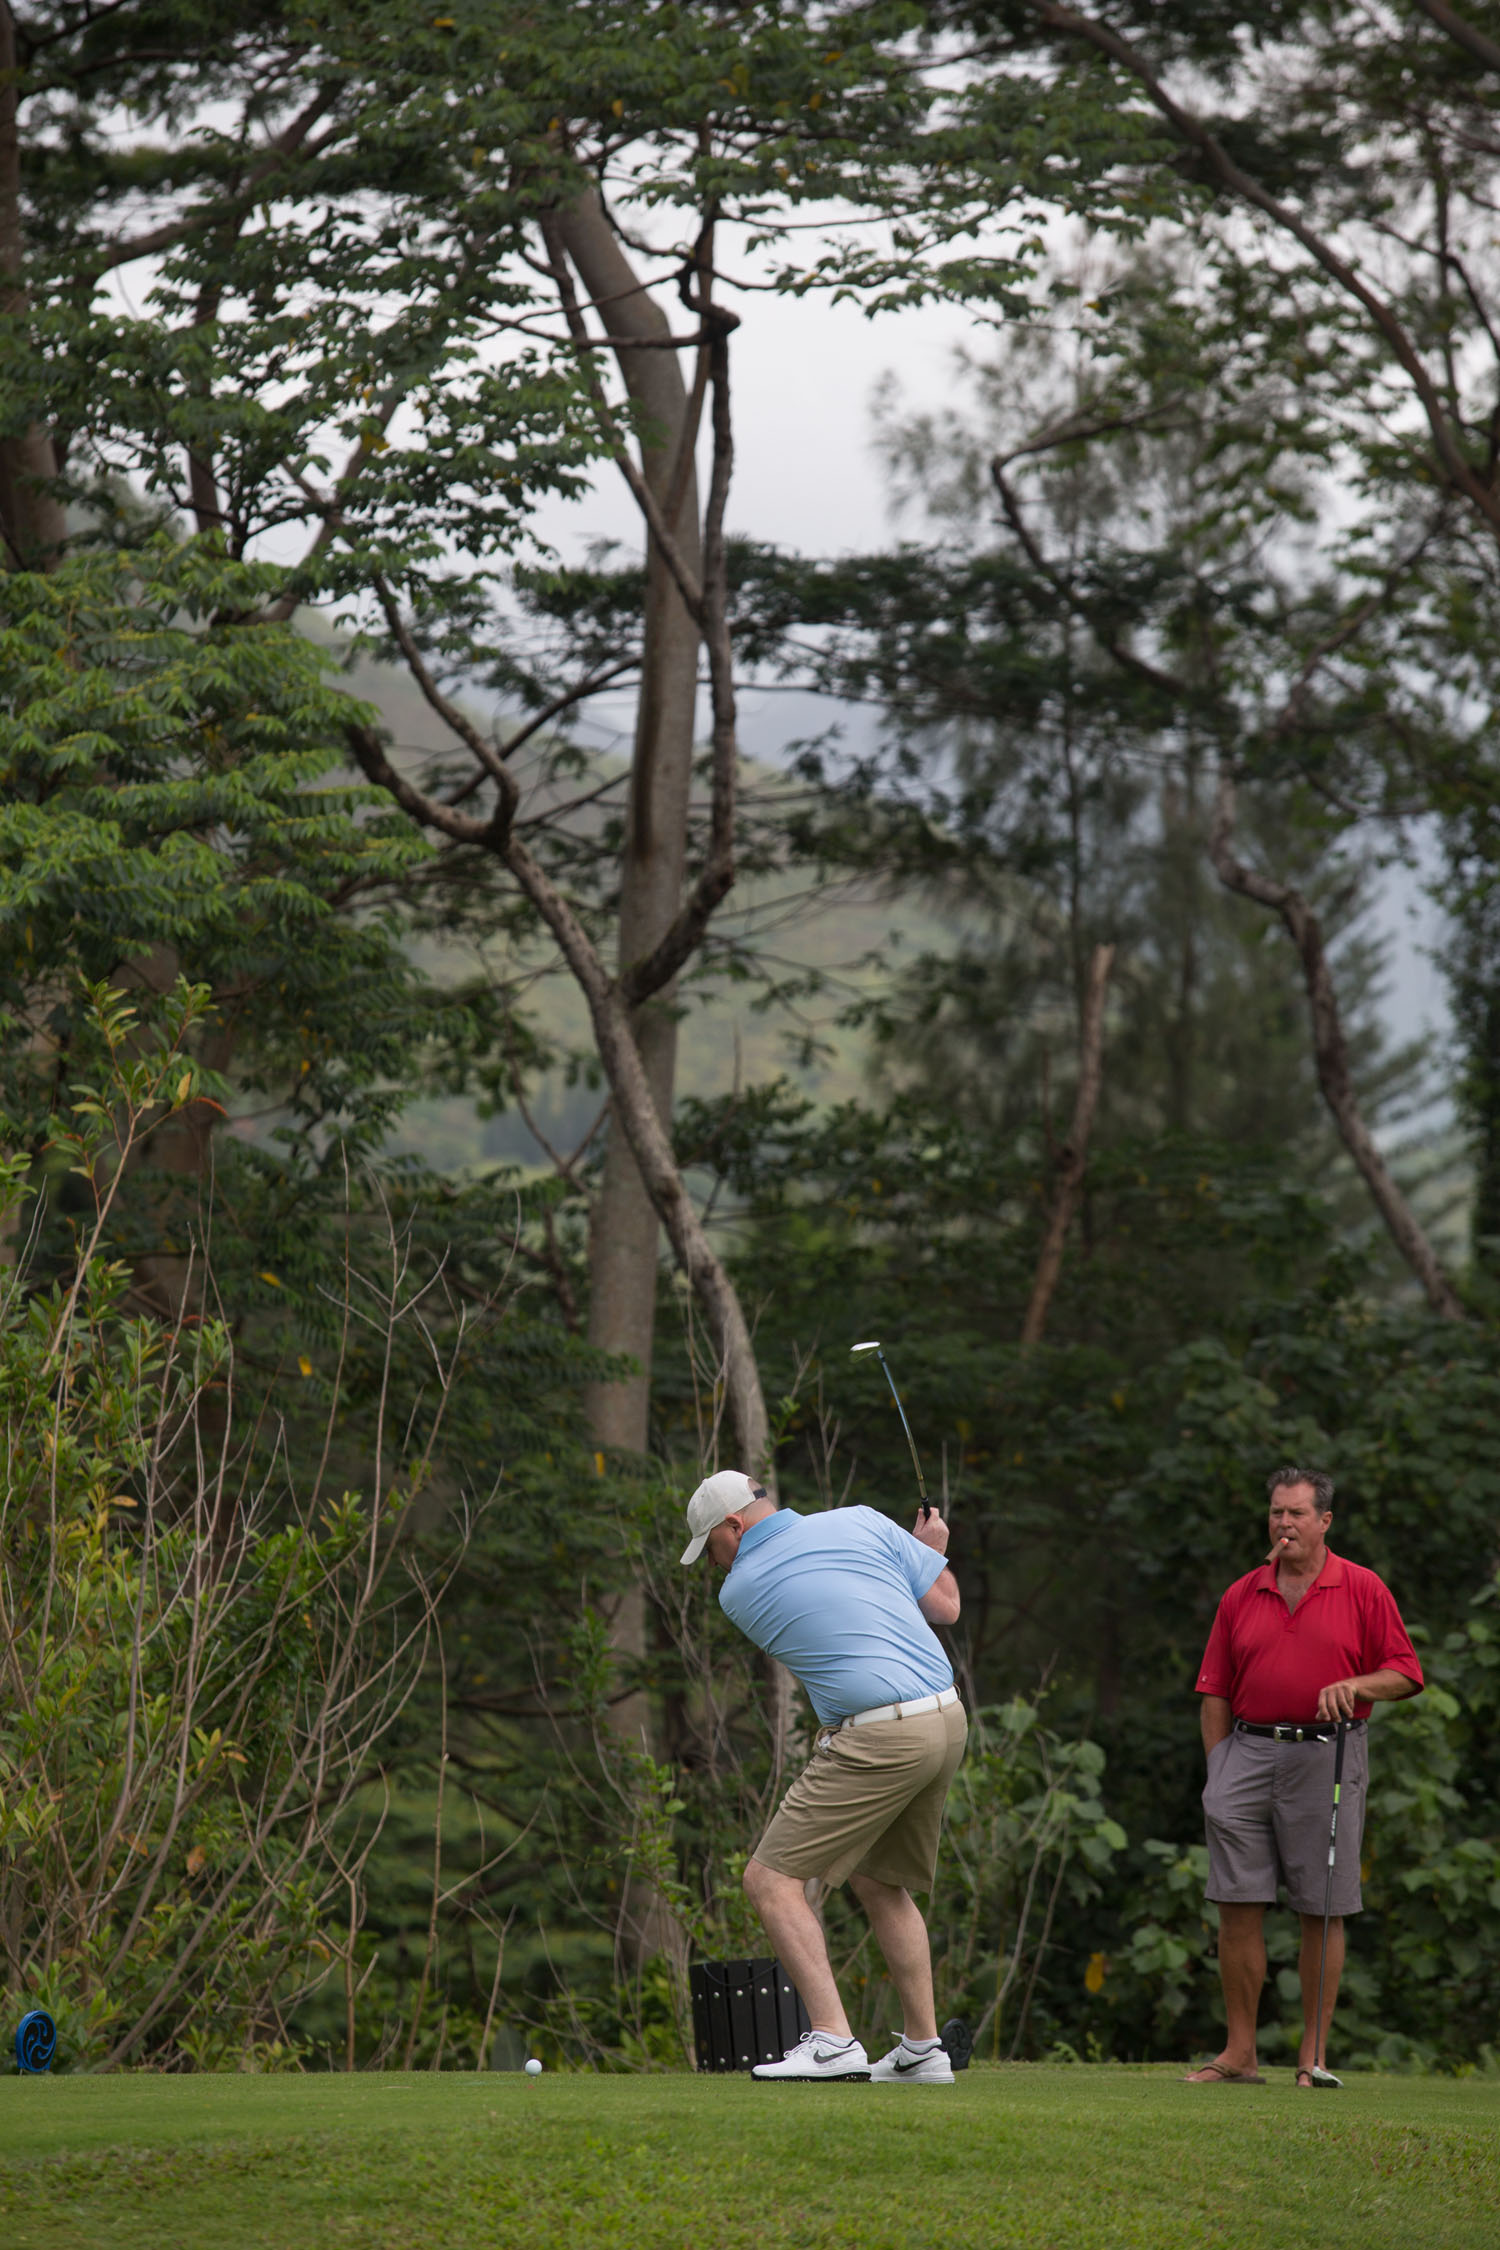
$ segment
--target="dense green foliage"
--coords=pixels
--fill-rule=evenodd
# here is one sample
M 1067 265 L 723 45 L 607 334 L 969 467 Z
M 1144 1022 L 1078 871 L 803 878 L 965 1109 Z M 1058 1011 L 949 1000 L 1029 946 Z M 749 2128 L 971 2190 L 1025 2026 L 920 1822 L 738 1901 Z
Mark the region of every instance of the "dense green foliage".
M 390 1117 L 377 1089 L 401 1074 L 429 1022 L 379 895 L 420 857 L 420 846 L 369 817 L 369 797 L 336 773 L 350 701 L 327 681 L 327 659 L 290 627 L 248 622 L 281 577 L 274 569 L 226 562 L 216 541 L 178 541 L 160 532 L 130 550 L 81 551 L 48 573 L 12 573 L 4 580 L 0 665 L 0 760 L 7 782 L 0 814 L 0 922 L 6 930 L 4 1020 L 7 1114 L 30 1133 L 45 1129 L 55 1062 L 76 1037 L 74 972 L 87 979 L 122 975 L 162 990 L 179 963 L 226 999 L 213 1033 L 215 1058 L 248 1090 L 293 1089 L 288 1123 L 333 1118 L 355 1144 Z M 373 892 L 375 909 L 358 916 L 347 905 Z

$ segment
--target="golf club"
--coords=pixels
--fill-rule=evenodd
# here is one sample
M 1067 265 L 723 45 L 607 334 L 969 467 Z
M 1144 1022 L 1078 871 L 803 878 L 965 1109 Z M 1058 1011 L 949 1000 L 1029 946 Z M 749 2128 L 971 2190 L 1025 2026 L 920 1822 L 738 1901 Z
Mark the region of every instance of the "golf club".
M 927 1498 L 923 1474 L 915 1445 L 907 1418 L 879 1340 L 871 1339 L 853 1344 L 850 1348 L 851 1356 L 875 1352 L 885 1373 L 908 1443 L 916 1475 L 922 1511 L 924 1518 L 932 1512 Z
M 1341 1718 L 1337 1724 L 1327 1872 L 1315 2026 L 1315 2061 L 1308 2074 L 1314 2088 L 1341 2088 L 1344 2081 L 1327 2069 L 1323 2023 L 1323 2000 L 1327 1945 L 1329 1931 L 1346 1722 Z

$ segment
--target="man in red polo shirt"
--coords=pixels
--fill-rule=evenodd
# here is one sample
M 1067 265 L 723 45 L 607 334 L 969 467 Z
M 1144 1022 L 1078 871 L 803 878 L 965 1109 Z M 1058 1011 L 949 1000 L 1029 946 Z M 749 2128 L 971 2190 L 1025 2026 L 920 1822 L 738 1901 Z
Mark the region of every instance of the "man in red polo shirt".
M 1219 1962 L 1227 2015 L 1227 2039 L 1219 2057 L 1189 2074 L 1189 2083 L 1262 2083 L 1256 2056 L 1256 2017 L 1267 1967 L 1262 1920 L 1281 1883 L 1301 1921 L 1300 1974 L 1304 2023 L 1296 2085 L 1312 2086 L 1311 2067 L 1325 2050 L 1344 1958 L 1343 1916 L 1361 1911 L 1360 1860 L 1367 1777 L 1366 1721 L 1374 1701 L 1395 1701 L 1422 1691 L 1423 1673 L 1392 1596 L 1375 1572 L 1339 1558 L 1325 1544 L 1332 1518 L 1333 1482 L 1322 1472 L 1283 1467 L 1268 1480 L 1271 1551 L 1263 1565 L 1234 1583 L 1221 1599 L 1197 1682 L 1209 1776 L 1203 1795 L 1210 1868 L 1206 1897 L 1219 1905 Z M 1336 1728 L 1347 1721 L 1321 2037 L 1316 2024 Z

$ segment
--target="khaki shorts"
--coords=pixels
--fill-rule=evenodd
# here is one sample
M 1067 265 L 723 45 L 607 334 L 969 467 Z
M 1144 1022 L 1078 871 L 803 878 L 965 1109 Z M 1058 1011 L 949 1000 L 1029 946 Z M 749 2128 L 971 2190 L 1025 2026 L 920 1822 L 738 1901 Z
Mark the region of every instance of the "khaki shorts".
M 1211 1752 L 1203 1801 L 1210 1868 L 1206 1894 L 1210 1902 L 1275 1904 L 1279 1884 L 1284 1884 L 1291 1911 L 1322 1916 L 1326 1892 L 1335 1741 L 1297 1743 L 1233 1732 Z M 1341 1787 L 1331 1911 L 1336 1916 L 1357 1914 L 1362 1908 L 1360 1865 L 1368 1767 L 1368 1736 L 1363 1723 L 1347 1730 Z
M 967 1720 L 961 1703 L 954 1702 L 942 1710 L 854 1727 L 820 1730 L 811 1761 L 794 1783 L 754 1850 L 754 1857 L 771 1870 L 803 1880 L 819 1878 L 834 1887 L 855 1873 L 910 1891 L 932 1888 L 946 1796 L 966 1746 Z

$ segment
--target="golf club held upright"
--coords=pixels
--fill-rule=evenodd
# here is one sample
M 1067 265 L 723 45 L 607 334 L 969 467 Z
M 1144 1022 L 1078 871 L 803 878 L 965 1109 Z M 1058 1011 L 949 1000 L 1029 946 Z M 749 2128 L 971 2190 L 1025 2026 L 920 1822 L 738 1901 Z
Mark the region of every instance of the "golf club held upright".
M 1337 1721 L 1324 1910 L 1315 2021 L 1315 2060 L 1307 2073 L 1314 2088 L 1340 2088 L 1344 2082 L 1326 2067 L 1326 2046 L 1323 2019 L 1323 2000 L 1336 1854 L 1338 1822 L 1347 1721 Z
M 909 1423 L 879 1339 L 869 1339 L 850 1345 L 851 1356 L 874 1351 L 884 1372 L 905 1433 L 914 1466 L 923 1516 L 931 1514 L 931 1506 L 927 1497 L 924 1477 Z

